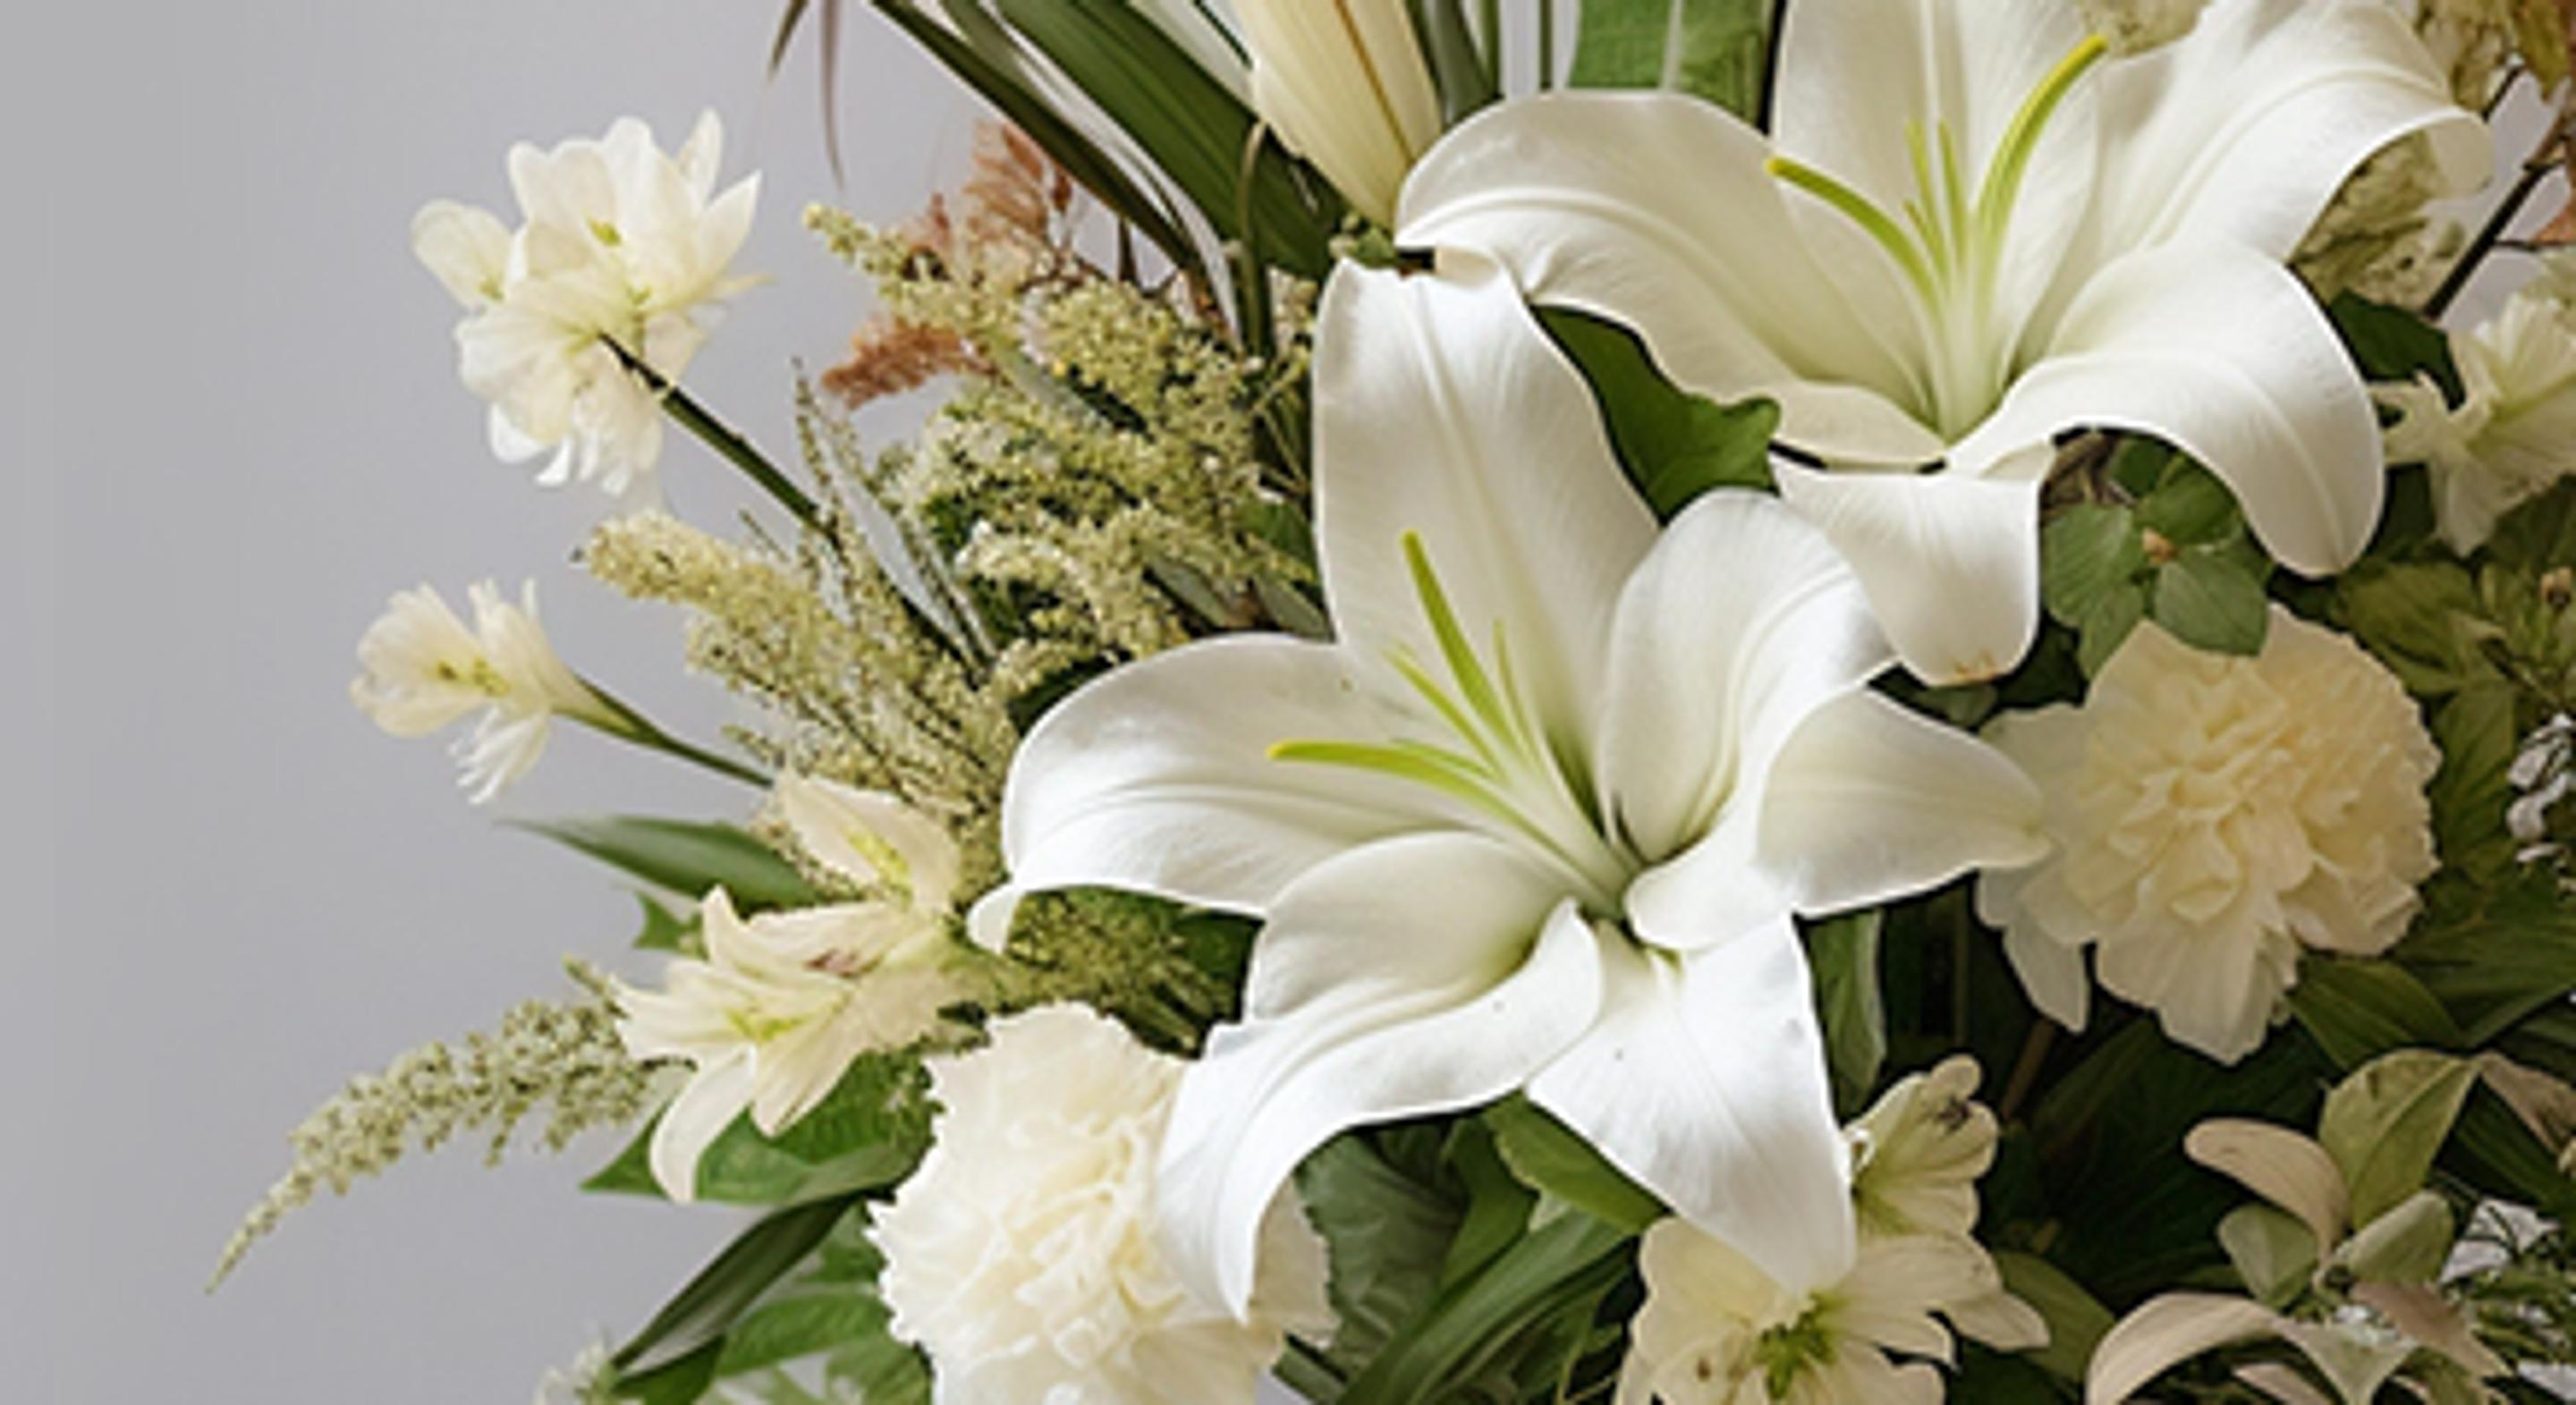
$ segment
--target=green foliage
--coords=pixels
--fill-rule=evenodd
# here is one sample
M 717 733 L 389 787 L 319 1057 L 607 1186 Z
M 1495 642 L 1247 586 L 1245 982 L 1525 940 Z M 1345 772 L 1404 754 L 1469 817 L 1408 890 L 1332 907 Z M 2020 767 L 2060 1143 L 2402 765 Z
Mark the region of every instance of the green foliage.
M 2211 651 L 2247 656 L 2259 652 L 2267 633 L 2270 605 L 2265 591 L 2271 563 L 2252 543 L 2239 505 L 2220 480 L 2187 457 L 2149 441 L 2127 440 L 2092 475 L 2092 498 L 2058 509 L 2047 518 L 2042 534 L 2042 601 L 2050 617 L 2078 633 L 2078 662 L 2088 676 L 2097 673 L 2141 620 L 2151 619 L 2185 643 Z
M 1299 1168 L 1295 1181 L 1311 1222 L 1330 1251 L 1329 1299 L 1340 1325 L 1325 1355 L 1329 1365 L 1344 1377 L 1363 1368 L 1425 1310 L 1440 1288 L 1440 1270 L 1465 1214 L 1459 1201 L 1428 1178 L 1409 1174 L 1385 1156 L 1370 1133 L 1347 1133 L 1325 1144 Z
M 932 1113 L 927 1077 L 917 1056 L 886 1051 L 857 1058 L 821 1102 L 774 1138 L 762 1135 L 746 1114 L 736 1118 L 703 1153 L 697 1171 L 697 1196 L 705 1201 L 754 1206 L 794 1205 L 843 1198 L 853 1192 L 888 1187 L 907 1176 L 930 1143 Z M 592 1192 L 659 1196 L 664 1194 L 650 1171 L 649 1148 L 654 1126 L 648 1124 L 611 1163 L 583 1185 Z
M 1603 88 L 1665 88 L 1704 97 L 1748 120 L 1757 120 L 1763 106 L 1770 53 L 1772 0 L 1584 0 L 1571 76 L 1573 86 Z
M 1416 35 L 1441 100 L 1444 122 L 1451 126 L 1501 97 L 1493 73 L 1467 20 L 1462 0 L 1408 0 Z
M 2402 1049 L 2375 1059 L 2352 1074 L 2327 1095 L 2317 1137 L 2342 1172 L 2351 1197 L 2351 1223 L 2367 1226 L 2421 1188 L 2477 1077 L 2475 1066 L 2459 1058 L 2420 1049 Z
M 793 866 L 753 835 L 735 825 L 635 816 L 601 816 L 525 823 L 524 828 L 563 844 L 664 891 L 694 900 L 722 885 L 745 914 L 769 909 L 811 906 L 822 897 Z M 648 935 L 654 930 L 648 916 Z
M 1718 487 L 1770 488 L 1769 445 L 1779 419 L 1777 406 L 1766 399 L 1723 405 L 1673 386 L 1653 365 L 1642 342 L 1630 332 L 1589 315 L 1560 309 L 1541 309 L 1543 326 L 1584 374 L 1599 405 L 1621 463 L 1659 517 L 1668 520 L 1700 494 Z
M 1667 1213 L 1659 1201 L 1602 1158 L 1580 1135 L 1524 1097 L 1514 1096 L 1485 1111 L 1483 1121 L 1492 1132 L 1501 1159 L 1522 1182 L 1613 1227 L 1635 1235 Z
M 1848 1119 L 1864 1107 L 1877 1085 L 1889 1048 L 1879 969 L 1882 912 L 1870 910 L 1812 924 L 1805 929 L 1806 948 L 1839 1112 Z
M 826 1399 L 862 1399 L 873 1405 L 927 1405 L 931 1376 L 918 1354 L 888 1334 L 888 1312 L 874 1290 L 883 1261 L 868 1237 L 865 1207 L 842 1199 L 783 1211 L 759 1222 L 729 1246 L 612 1358 L 612 1398 L 649 1405 L 676 1405 L 696 1401 L 717 1381 L 742 1381 L 756 1388 L 782 1366 L 819 1359 Z
M 2035 1309 L 2048 1324 L 2051 1337 L 2047 1345 L 2027 1355 L 2029 1362 L 2063 1381 L 2081 1382 L 2096 1345 L 2112 1326 L 2114 1316 L 2088 1290 L 2048 1261 L 2033 1254 L 2004 1251 L 1993 1256 L 2007 1289 Z
M 1522 1398 L 1560 1380 L 1595 1344 L 1593 1320 L 1603 1300 L 1630 1270 L 1632 1235 L 1577 1211 L 1568 1211 L 1537 1227 L 1474 1274 L 1440 1291 L 1424 1313 L 1355 1377 L 1340 1398 L 1342 1405 L 1430 1405 L 1434 1402 Z
M 2455 403 L 2462 397 L 2461 384 L 2444 333 L 2418 315 L 2347 292 L 2334 299 L 2327 312 L 2366 379 L 2383 382 L 2411 381 L 2421 374 L 2431 375 Z

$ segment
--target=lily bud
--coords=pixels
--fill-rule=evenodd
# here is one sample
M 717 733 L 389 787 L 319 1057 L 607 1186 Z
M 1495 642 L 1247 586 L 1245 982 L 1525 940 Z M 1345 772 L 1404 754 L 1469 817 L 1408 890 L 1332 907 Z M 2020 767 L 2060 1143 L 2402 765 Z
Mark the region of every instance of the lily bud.
M 1244 41 L 1252 56 L 1251 91 L 1254 106 L 1290 148 L 1317 166 L 1359 212 L 1380 223 L 1390 222 L 1405 175 L 1442 132 L 1441 104 L 1404 0 L 1240 0 L 1235 9 Z

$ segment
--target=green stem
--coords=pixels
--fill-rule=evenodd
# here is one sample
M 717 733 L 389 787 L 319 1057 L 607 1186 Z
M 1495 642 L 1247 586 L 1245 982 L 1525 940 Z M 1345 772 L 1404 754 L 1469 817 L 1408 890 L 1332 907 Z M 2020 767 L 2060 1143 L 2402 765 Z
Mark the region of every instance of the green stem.
M 2518 181 L 2460 256 L 2440 286 L 2424 306 L 2421 314 L 2429 321 L 2438 321 L 2462 294 L 2490 253 L 2503 241 L 2514 221 L 2550 174 L 2560 168 L 2555 154 L 2565 135 L 2564 124 L 2553 124 L 2523 166 Z
M 681 759 L 756 788 L 767 789 L 773 782 L 770 776 L 734 760 L 693 745 L 665 731 L 628 704 L 586 679 L 582 681 L 607 712 L 607 718 L 592 717 L 576 712 L 567 714 L 599 731 L 633 745 Z
M 1483 0 L 1480 17 L 1485 49 L 1484 60 L 1488 88 L 1495 93 L 1502 92 L 1503 72 L 1503 43 L 1500 0 Z
M 825 528 L 818 505 L 763 456 L 748 439 L 719 420 L 677 385 L 612 338 L 602 338 L 624 367 L 654 393 L 667 414 L 719 456 L 734 465 L 806 526 L 820 532 Z
M 1537 0 L 1537 51 L 1538 65 L 1537 86 L 1540 91 L 1547 91 L 1556 84 L 1556 20 L 1554 0 Z

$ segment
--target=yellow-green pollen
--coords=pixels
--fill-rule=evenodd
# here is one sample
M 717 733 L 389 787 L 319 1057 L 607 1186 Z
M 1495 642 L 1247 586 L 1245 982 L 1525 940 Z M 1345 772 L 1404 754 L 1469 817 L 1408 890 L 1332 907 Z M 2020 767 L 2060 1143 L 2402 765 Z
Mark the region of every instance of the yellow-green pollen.
M 1563 873 L 1588 911 L 1599 917 L 1616 917 L 1622 892 L 1640 866 L 1637 856 L 1609 835 L 1593 797 L 1590 776 L 1575 748 L 1548 734 L 1515 678 L 1507 637 L 1499 620 L 1493 625 L 1490 670 L 1463 628 L 1417 533 L 1406 532 L 1401 545 L 1416 593 L 1440 653 L 1446 684 L 1407 649 L 1390 652 L 1389 663 L 1442 721 L 1450 735 L 1445 741 L 1284 740 L 1269 749 L 1272 759 L 1367 770 L 1431 788 L 1457 800 L 1536 849 Z
M 1994 293 L 2013 212 L 2046 125 L 2081 78 L 2105 57 L 2109 46 L 2096 34 L 2076 45 L 2026 97 L 2001 138 L 1971 197 L 1955 135 L 1943 122 L 1928 137 L 1921 123 L 1908 121 L 1906 133 L 1916 192 L 1895 215 L 1833 176 L 1784 155 L 1773 155 L 1766 167 L 1775 178 L 1821 201 L 1860 229 L 1889 256 L 1912 291 L 1933 339 L 1931 382 L 1918 388 L 1917 417 L 1948 438 L 1964 433 L 1991 412 L 2016 373 L 2018 349 L 1995 323 Z

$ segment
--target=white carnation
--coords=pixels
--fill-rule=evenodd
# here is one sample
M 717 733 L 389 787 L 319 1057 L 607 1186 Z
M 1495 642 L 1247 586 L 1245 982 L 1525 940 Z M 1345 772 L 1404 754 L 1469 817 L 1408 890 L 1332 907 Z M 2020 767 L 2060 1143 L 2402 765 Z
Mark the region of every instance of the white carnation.
M 1329 1331 L 1324 1248 L 1288 1192 L 1274 1203 L 1264 1227 L 1259 1275 L 1247 1322 L 1193 1298 L 1174 1275 L 1153 1235 L 1154 1169 L 1183 1063 L 1142 1046 L 1116 1024 L 1079 1006 L 1044 1007 L 994 1023 L 988 1047 L 930 1063 L 936 1097 L 944 1109 L 936 1144 L 874 1228 L 888 1263 L 881 1284 L 896 1336 L 921 1346 L 933 1361 L 939 1405 L 1016 1401 L 1063 1405 L 1219 1405 L 1252 1401 L 1256 1377 L 1279 1357 L 1288 1330 L 1308 1337 Z
M 1984 876 L 1977 897 L 1982 916 L 2006 932 L 2006 948 L 2035 1002 L 2063 1024 L 2081 1028 L 2089 1000 L 2082 950 L 2097 945 L 2096 972 L 2105 989 L 2155 1010 L 2170 1037 L 2227 1062 L 2259 1046 L 2279 998 L 2295 981 L 2302 946 L 2357 956 L 2381 953 L 2401 936 L 2418 906 L 2415 886 L 2436 868 L 2425 789 L 2441 758 L 2398 680 L 2350 640 L 2274 607 L 2267 643 L 2258 658 L 2231 657 L 2192 650 L 2155 625 L 2142 623 L 2095 680 L 2086 703 L 2004 716 L 1988 735 L 2041 785 L 2057 852 L 2033 868 Z

